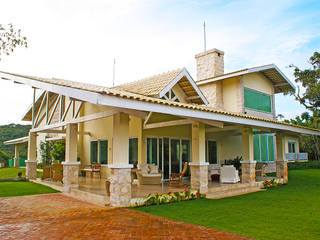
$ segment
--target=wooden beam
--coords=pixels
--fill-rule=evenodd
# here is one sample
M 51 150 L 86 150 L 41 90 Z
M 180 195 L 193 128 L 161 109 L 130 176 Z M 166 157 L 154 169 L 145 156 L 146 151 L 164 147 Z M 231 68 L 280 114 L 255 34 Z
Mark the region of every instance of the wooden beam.
M 48 125 L 30 130 L 30 132 L 40 132 L 45 130 L 54 129 L 60 127 L 65 126 L 68 124 L 78 123 L 90 121 L 99 119 L 111 116 L 119 112 L 120 111 L 114 110 L 111 110 L 107 111 L 93 114 L 86 116 L 84 116 L 76 119 L 72 119 L 68 121 L 65 121 L 49 125 Z
M 199 96 L 190 96 L 192 97 L 188 97 L 185 99 L 190 100 L 199 99 L 201 97 Z
M 61 123 L 62 122 L 64 121 L 69 110 L 72 103 L 72 99 L 71 102 L 70 100 L 66 110 L 65 111 L 61 119 Z
M 118 110 L 120 111 L 118 112 L 122 112 L 136 117 L 143 119 L 146 119 L 148 117 L 148 113 L 147 112 L 139 111 L 138 111 L 131 109 L 115 108 Z
M 56 100 L 52 111 L 48 120 L 48 124 L 47 122 L 48 126 L 51 122 L 54 114 L 56 110 L 58 104 L 61 98 L 61 95 L 59 95 Z
M 46 103 L 46 124 L 48 124 L 49 114 L 49 93 L 47 90 Z
M 201 122 L 208 125 L 219 128 L 223 128 L 224 127 L 224 123 L 222 122 L 210 120 L 200 119 L 199 119 L 195 121 Z
M 46 91 L 45 94 L 46 95 L 44 95 L 39 108 L 37 114 L 37 115 L 34 122 L 34 126 L 37 126 L 39 117 L 43 106 L 46 99 L 47 93 Z
M 150 111 L 146 118 L 143 124 L 144 128 L 146 126 L 149 120 L 152 115 L 152 111 L 151 113 Z
M 149 129 L 165 127 L 174 126 L 190 124 L 193 124 L 191 123 L 195 121 L 193 121 L 188 119 L 184 119 L 180 120 L 176 120 L 163 122 L 155 123 L 146 124 L 144 127 L 144 129 Z
M 44 129 L 46 130 L 41 130 L 37 132 L 40 133 L 38 132 L 43 133 L 47 133 L 62 134 L 66 134 L 66 130 L 64 129 L 58 130 L 60 129 Z M 86 131 L 80 131 L 79 130 L 78 135 L 87 135 L 91 136 L 91 133 Z
M 83 102 L 81 101 L 79 106 L 78 107 L 78 108 L 75 114 L 74 118 L 77 118 L 80 113 L 80 111 L 83 105 Z
M 234 125 L 236 126 L 226 126 L 222 128 L 216 128 L 214 127 L 206 129 L 207 134 L 208 133 L 228 131 L 242 129 L 243 126 L 239 125 Z

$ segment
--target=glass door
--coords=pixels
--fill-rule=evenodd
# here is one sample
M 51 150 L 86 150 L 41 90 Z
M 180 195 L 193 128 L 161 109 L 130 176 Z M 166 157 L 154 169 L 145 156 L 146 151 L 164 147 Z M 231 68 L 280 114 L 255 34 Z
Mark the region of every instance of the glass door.
M 169 157 L 170 149 L 169 138 L 163 138 L 163 178 L 165 179 L 169 179 L 170 167 L 170 161 Z
M 178 139 L 171 139 L 171 169 L 170 173 L 180 173 L 181 169 L 180 168 L 180 140 Z

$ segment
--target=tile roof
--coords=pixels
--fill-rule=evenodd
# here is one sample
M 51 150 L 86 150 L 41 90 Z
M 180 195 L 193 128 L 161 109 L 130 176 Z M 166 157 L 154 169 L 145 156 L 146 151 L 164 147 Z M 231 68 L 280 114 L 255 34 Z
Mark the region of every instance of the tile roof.
M 123 90 L 129 92 L 135 93 L 147 96 L 155 96 L 159 94 L 161 90 L 162 90 L 172 81 L 183 71 L 183 67 L 179 69 L 160 74 L 156 75 L 140 80 L 127 83 L 114 87 L 113 89 L 119 90 Z
M 46 83 L 83 90 L 97 93 L 112 96 L 128 99 L 159 104 L 176 107 L 189 109 L 196 110 L 213 113 L 242 118 L 261 121 L 272 123 L 300 128 L 320 132 L 320 130 L 302 126 L 295 125 L 284 122 L 280 122 L 275 120 L 269 119 L 232 112 L 222 111 L 211 107 L 194 104 L 177 102 L 166 100 L 161 99 L 153 97 L 144 96 L 139 94 L 127 92 L 127 91 L 104 87 L 91 84 L 52 78 L 54 79 L 36 77 L 32 76 L 11 73 L 0 71 L 0 73 L 8 74 L 14 76 L 31 79 L 41 82 Z M 6 78 L 1 77 L 5 80 Z

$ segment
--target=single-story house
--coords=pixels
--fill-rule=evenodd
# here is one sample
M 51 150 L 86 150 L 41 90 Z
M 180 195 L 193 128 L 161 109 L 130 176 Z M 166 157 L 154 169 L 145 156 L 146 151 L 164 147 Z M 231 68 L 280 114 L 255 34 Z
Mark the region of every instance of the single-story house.
M 209 171 L 210 165 L 222 165 L 226 160 L 241 157 L 241 182 L 255 184 L 256 179 L 255 172 L 256 162 L 275 162 L 277 178 L 282 178 L 284 182 L 288 181 L 287 160 L 306 159 L 305 154 L 299 154 L 299 138 L 301 134 L 320 135 L 320 131 L 277 121 L 275 117 L 275 94 L 290 90 L 294 91 L 295 87 L 276 65 L 272 64 L 250 68 L 224 74 L 224 52 L 216 49 L 212 49 L 196 55 L 197 69 L 197 77 L 196 82 L 185 68 L 178 69 L 111 88 L 54 78 L 50 79 L 0 71 L 0 78 L 33 87 L 35 94 L 31 105 L 21 120 L 29 121 L 33 124 L 28 139 L 28 159 L 26 163 L 26 174 L 29 179 L 36 179 L 36 164 L 40 161 L 39 142 L 64 138 L 66 146 L 65 160 L 63 164 L 63 183 L 66 193 L 78 186 L 79 170 L 81 166 L 96 162 L 101 163 L 101 177 L 111 179 L 110 194 L 110 203 L 114 206 L 126 206 L 130 204 L 131 194 L 131 169 L 137 164 L 149 163 L 158 166 L 162 171 L 162 180 L 168 179 L 171 173 L 181 172 L 185 161 L 189 163 L 190 169 L 191 189 L 198 189 L 204 193 L 208 191 Z M 36 89 L 44 91 L 36 98 Z

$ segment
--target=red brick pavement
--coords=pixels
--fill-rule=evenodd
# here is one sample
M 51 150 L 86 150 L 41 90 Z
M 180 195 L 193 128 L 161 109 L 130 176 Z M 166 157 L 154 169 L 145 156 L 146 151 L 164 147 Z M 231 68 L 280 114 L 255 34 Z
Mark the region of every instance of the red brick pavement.
M 118 239 L 198 239 L 239 240 L 248 238 L 204 227 L 168 219 L 124 208 L 105 208 L 77 200 L 61 194 L 46 194 L 40 195 L 5 198 L 0 198 L 0 239 L 33 239 Z

